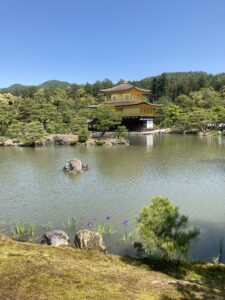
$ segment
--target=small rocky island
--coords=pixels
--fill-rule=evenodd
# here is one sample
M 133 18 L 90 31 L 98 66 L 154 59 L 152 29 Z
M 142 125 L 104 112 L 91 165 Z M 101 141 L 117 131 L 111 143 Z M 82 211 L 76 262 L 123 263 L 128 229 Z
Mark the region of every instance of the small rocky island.
M 88 165 L 84 163 L 81 162 L 81 160 L 75 159 L 70 159 L 72 160 L 68 160 L 66 164 L 63 168 L 64 171 L 68 173 L 73 173 L 75 174 L 83 172 L 83 171 L 87 171 L 88 169 Z

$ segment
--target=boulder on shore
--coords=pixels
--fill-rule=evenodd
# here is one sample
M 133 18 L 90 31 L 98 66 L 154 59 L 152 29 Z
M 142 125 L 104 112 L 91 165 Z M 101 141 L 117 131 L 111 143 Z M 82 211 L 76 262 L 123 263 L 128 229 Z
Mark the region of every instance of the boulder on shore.
M 59 230 L 53 230 L 46 232 L 43 236 L 41 242 L 41 244 L 45 244 L 54 246 L 67 245 L 69 244 L 69 238 L 67 234 L 63 231 Z
M 38 141 L 37 140 L 37 145 L 39 146 L 44 145 L 42 146 L 57 145 L 74 145 L 77 143 L 78 139 L 78 135 L 68 134 L 50 134 L 45 137 Z
M 104 253 L 107 254 L 107 250 L 104 244 L 103 239 L 101 234 L 90 230 L 88 229 L 82 229 L 84 230 L 80 230 L 75 234 L 75 238 L 74 241 L 75 247 L 82 249 L 94 249 Z
M 71 159 L 73 160 L 68 160 L 66 164 L 63 169 L 66 172 L 74 173 L 78 173 L 88 170 L 88 165 L 84 163 L 83 164 L 80 160 L 76 159 Z
M 25 144 L 21 143 L 15 142 L 11 139 L 6 139 L 2 142 L 4 146 L 22 146 Z

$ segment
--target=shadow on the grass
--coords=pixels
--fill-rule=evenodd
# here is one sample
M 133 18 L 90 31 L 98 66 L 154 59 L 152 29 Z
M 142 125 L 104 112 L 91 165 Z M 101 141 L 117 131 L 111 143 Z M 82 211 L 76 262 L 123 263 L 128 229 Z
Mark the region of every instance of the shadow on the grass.
M 147 266 L 151 270 L 157 271 L 167 275 L 175 279 L 168 282 L 180 295 L 180 299 L 184 300 L 193 300 L 197 299 L 204 300 L 225 300 L 225 265 L 223 264 L 216 265 L 200 262 L 179 262 L 175 261 L 169 262 L 163 260 L 159 258 L 147 258 L 133 261 L 135 260 L 125 257 L 121 259 L 128 264 L 138 264 Z M 165 300 L 170 300 L 175 299 L 165 295 L 160 299 Z

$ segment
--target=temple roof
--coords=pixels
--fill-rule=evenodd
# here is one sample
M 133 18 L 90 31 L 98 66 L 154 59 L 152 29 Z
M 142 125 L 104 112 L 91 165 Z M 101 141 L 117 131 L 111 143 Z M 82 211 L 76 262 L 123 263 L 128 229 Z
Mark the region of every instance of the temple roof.
M 124 83 L 117 85 L 111 88 L 99 90 L 102 92 L 107 93 L 122 91 L 127 91 L 133 89 L 135 89 L 143 92 L 147 94 L 151 91 L 149 90 L 148 90 L 136 87 L 135 86 L 130 84 L 126 82 L 125 81 Z
M 106 105 L 115 106 L 113 107 L 128 106 L 134 106 L 144 104 L 151 106 L 156 106 L 160 107 L 163 105 L 159 104 L 150 103 L 145 101 L 144 101 L 142 102 L 105 102 Z
M 105 102 L 104 104 L 110 106 L 116 107 L 125 106 L 134 106 L 144 104 L 151 106 L 159 107 L 163 106 L 160 104 L 150 103 L 145 101 L 141 102 L 130 102 L 126 101 L 128 102 Z M 102 104 L 98 104 L 96 105 L 90 105 L 86 107 L 88 108 L 96 108 L 102 105 Z

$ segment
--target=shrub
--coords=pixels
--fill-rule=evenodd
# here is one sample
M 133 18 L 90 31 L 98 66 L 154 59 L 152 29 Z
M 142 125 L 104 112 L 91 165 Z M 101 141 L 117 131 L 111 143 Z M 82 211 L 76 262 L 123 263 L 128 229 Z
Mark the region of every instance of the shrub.
M 7 132 L 8 136 L 14 140 L 22 142 L 27 145 L 34 145 L 35 141 L 37 141 L 43 137 L 46 133 L 43 126 L 40 122 L 36 121 L 31 121 L 33 122 L 26 123 L 22 122 L 18 122 L 11 125 L 9 127 Z
M 120 138 L 125 138 L 127 135 L 127 130 L 126 126 L 122 125 L 120 126 L 118 126 L 117 129 L 117 137 Z
M 6 139 L 6 137 L 2 136 L 0 136 L 0 143 L 4 143 L 4 142 Z
M 103 134 L 108 130 L 116 128 L 117 126 L 121 124 L 122 117 L 121 116 L 115 109 L 115 108 L 107 106 L 99 106 L 93 113 L 94 124 L 94 128 L 98 130 L 103 132 Z
M 53 121 L 49 122 L 47 132 L 51 134 L 57 133 L 58 134 L 68 134 L 69 130 L 70 131 L 66 123 L 61 122 L 57 120 L 55 121 Z
M 106 141 L 102 139 L 99 139 L 95 141 L 96 145 L 100 146 L 104 145 Z
M 22 141 L 27 145 L 34 145 L 35 141 L 37 141 L 43 137 L 46 133 L 43 126 L 40 122 L 36 121 L 31 121 L 33 122 L 27 123 L 24 127 L 23 135 L 22 137 Z
M 89 131 L 86 127 L 82 127 L 81 129 L 80 127 L 78 134 L 79 138 L 79 142 L 83 143 L 86 142 L 90 135 Z
M 160 253 L 164 259 L 168 260 L 181 258 L 185 254 L 188 252 L 191 241 L 199 235 L 200 231 L 196 228 L 192 230 L 185 230 L 188 224 L 188 216 L 180 215 L 178 210 L 168 198 L 164 197 L 153 197 L 151 203 L 142 208 L 138 221 L 137 225 L 139 234 L 142 239 L 145 252 L 151 255 L 154 253 Z

